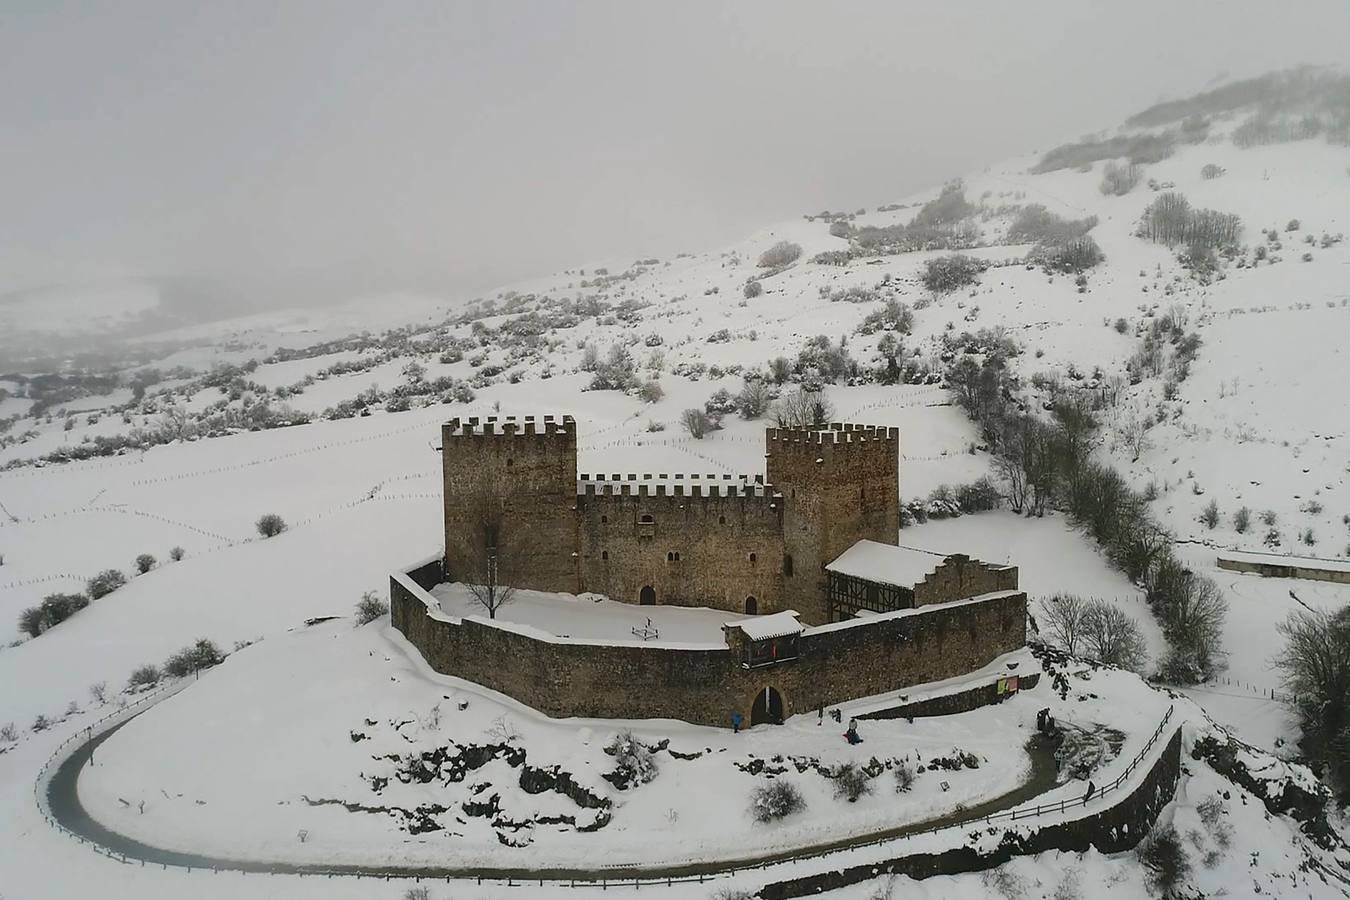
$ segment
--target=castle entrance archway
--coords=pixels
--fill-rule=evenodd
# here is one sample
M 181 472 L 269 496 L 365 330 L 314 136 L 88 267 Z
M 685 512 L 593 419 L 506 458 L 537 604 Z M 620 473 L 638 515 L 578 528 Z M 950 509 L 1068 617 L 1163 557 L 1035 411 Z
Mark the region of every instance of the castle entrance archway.
M 640 589 L 639 600 L 640 605 L 656 605 L 656 592 L 652 586 L 648 585 Z
M 750 615 L 757 615 L 757 599 L 753 596 L 747 596 L 745 600 L 745 614 Z
M 767 687 L 757 694 L 752 706 L 750 726 L 764 723 L 775 724 L 781 724 L 783 720 L 783 707 L 781 695 L 775 688 Z

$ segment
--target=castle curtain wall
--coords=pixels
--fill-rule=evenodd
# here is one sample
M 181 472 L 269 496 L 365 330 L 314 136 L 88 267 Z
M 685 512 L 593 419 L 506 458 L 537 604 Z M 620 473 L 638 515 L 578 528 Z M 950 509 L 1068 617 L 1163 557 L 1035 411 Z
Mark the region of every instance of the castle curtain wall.
M 754 698 L 769 686 L 780 692 L 785 717 L 862 697 L 888 693 L 970 672 L 1025 644 L 1026 595 L 1009 592 L 905 614 L 876 617 L 807 630 L 798 641 L 798 659 L 756 668 L 744 668 L 735 628 L 732 646 L 684 647 L 629 643 L 598 644 L 566 639 L 546 639 L 475 618 L 453 619 L 433 611 L 434 600 L 412 579 L 402 574 L 391 577 L 392 624 L 419 650 L 433 669 L 498 691 L 554 717 L 671 718 L 715 726 L 728 726 L 734 711 L 749 722 Z
M 754 598 L 755 611 L 762 614 L 783 609 L 782 499 L 761 484 L 715 483 L 676 485 L 637 482 L 620 485 L 586 484 L 578 498 L 581 544 L 580 566 L 583 589 L 635 604 L 643 587 L 652 586 L 658 605 L 703 606 L 739 613 L 745 612 L 747 598 Z

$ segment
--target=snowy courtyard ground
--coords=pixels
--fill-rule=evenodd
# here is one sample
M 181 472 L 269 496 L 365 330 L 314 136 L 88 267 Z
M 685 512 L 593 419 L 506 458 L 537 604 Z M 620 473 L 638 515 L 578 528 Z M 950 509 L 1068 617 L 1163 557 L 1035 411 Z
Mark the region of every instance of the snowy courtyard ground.
M 611 600 L 601 595 L 518 590 L 495 612 L 500 621 L 529 627 L 557 637 L 606 642 L 644 642 L 718 648 L 725 647 L 722 626 L 751 617 L 703 607 L 643 606 Z M 474 597 L 469 588 L 459 583 L 442 583 L 430 591 L 446 614 L 460 618 L 471 616 L 486 617 L 487 611 Z

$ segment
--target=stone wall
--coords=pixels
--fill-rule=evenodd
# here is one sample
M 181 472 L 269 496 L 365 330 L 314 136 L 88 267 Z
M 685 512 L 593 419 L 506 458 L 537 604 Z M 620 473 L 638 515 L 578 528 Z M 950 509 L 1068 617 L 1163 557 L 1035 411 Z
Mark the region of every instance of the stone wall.
M 1291 558 L 1284 561 L 1273 555 L 1269 562 L 1227 557 L 1219 555 L 1217 559 L 1218 568 L 1268 577 L 1292 578 L 1324 581 L 1343 584 L 1350 584 L 1350 571 L 1331 566 L 1321 567 L 1310 561 Z
M 446 569 L 455 580 L 472 582 L 486 577 L 488 529 L 496 531 L 498 581 L 532 590 L 578 592 L 576 495 L 577 451 L 575 423 L 570 417 L 545 417 L 537 423 L 532 416 L 518 421 L 513 418 L 453 419 L 442 426 Z
M 451 618 L 431 609 L 435 602 L 413 578 L 401 574 L 391 577 L 392 624 L 420 650 L 433 669 L 502 692 L 553 717 L 672 718 L 710 725 L 727 725 L 737 710 L 749 723 L 755 698 L 770 687 L 780 694 L 784 716 L 952 677 L 977 669 L 1025 644 L 1026 595 L 1014 591 L 922 611 L 907 611 L 811 629 L 800 635 L 800 658 L 754 669 L 743 667 L 739 645 L 674 646 L 636 642 L 587 643 L 581 640 L 542 637 L 501 623 Z
M 588 483 L 578 499 L 581 541 L 580 568 L 583 589 L 638 604 L 644 587 L 651 587 L 655 603 L 664 605 L 703 606 L 735 612 L 769 613 L 784 609 L 783 576 L 782 497 L 762 485 L 738 483 L 674 485 L 637 483 L 627 492 L 605 492 Z
M 964 554 L 954 554 L 946 558 L 935 571 L 926 576 L 924 581 L 914 586 L 913 594 L 916 607 L 933 603 L 944 603 L 967 597 L 1001 591 L 1018 589 L 1018 569 L 1014 566 L 997 565 L 975 560 Z
M 997 850 L 983 855 L 969 845 L 937 853 L 913 853 L 882 862 L 854 866 L 766 885 L 756 895 L 764 900 L 782 900 L 819 894 L 893 873 L 915 879 L 972 872 L 994 868 L 1009 861 L 1013 856 L 1038 854 L 1052 850 L 1084 852 L 1093 847 L 1102 853 L 1117 853 L 1135 848 L 1154 826 L 1161 811 L 1174 797 L 1181 769 L 1181 728 L 1176 729 L 1161 755 L 1139 785 L 1121 801 L 1096 814 L 1023 833 L 1023 829 L 1008 832 Z
M 999 703 L 1016 693 L 998 693 L 998 679 L 989 683 L 965 690 L 897 705 L 859 715 L 858 719 L 889 719 L 904 718 L 909 719 L 952 715 Z M 1018 692 L 1034 689 L 1040 682 L 1040 673 L 1033 672 L 1019 677 Z
M 807 624 L 825 624 L 829 619 L 825 566 L 859 540 L 868 539 L 892 545 L 897 542 L 899 527 L 899 429 L 835 424 L 823 429 L 766 429 L 766 479 L 785 495 L 784 535 L 785 551 L 793 560 L 794 575 L 785 582 L 787 604 L 798 611 Z

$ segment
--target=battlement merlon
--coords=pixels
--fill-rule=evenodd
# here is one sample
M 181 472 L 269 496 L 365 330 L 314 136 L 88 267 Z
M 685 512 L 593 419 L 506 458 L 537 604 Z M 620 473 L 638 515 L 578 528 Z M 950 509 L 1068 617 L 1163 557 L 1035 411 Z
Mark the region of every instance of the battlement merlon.
M 542 416 L 497 416 L 453 418 L 442 424 L 442 441 L 487 437 L 500 438 L 564 436 L 574 445 L 576 440 L 576 425 L 574 417 L 567 415 L 546 415 Z
M 783 444 L 845 444 L 899 441 L 899 428 L 891 426 L 880 426 L 851 423 L 831 423 L 819 427 L 785 428 L 769 427 L 766 431 L 766 445 Z
M 578 480 L 576 495 L 591 498 L 663 498 L 673 500 L 691 499 L 698 500 L 728 500 L 735 499 L 757 501 L 771 507 L 781 505 L 783 494 L 771 484 L 766 484 L 757 477 L 755 481 L 709 482 L 695 482 L 691 483 L 660 481 Z
M 884 456 L 895 460 L 898 466 L 899 454 L 899 429 L 894 427 L 839 425 L 826 428 L 812 429 L 766 429 L 766 458 L 793 465 L 846 465 Z M 781 476 L 773 476 L 781 481 Z

